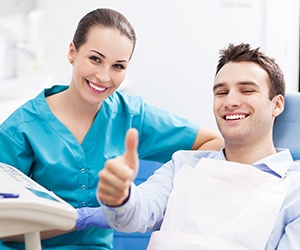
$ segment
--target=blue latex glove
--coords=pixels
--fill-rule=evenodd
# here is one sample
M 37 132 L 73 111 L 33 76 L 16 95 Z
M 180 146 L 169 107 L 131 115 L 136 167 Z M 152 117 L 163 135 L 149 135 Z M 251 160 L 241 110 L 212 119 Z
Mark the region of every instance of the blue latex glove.
M 87 229 L 85 228 L 94 227 L 105 229 L 111 228 L 110 227 L 106 221 L 102 211 L 101 207 L 92 208 L 90 207 L 83 207 L 81 208 L 77 208 L 78 218 L 76 222 L 76 229 L 77 231 Z

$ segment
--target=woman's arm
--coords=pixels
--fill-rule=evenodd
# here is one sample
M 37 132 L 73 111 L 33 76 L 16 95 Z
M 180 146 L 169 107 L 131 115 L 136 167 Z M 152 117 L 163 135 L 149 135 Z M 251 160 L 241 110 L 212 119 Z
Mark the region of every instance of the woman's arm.
M 193 145 L 191 149 L 196 150 L 214 150 L 219 151 L 223 146 L 224 148 L 224 142 L 223 138 L 219 132 L 215 130 L 205 127 L 200 127 L 197 136 Z
M 61 230 L 50 230 L 42 232 L 40 232 L 41 241 L 42 240 L 47 239 L 64 234 L 70 232 L 74 231 L 76 230 L 75 226 L 73 229 L 67 231 Z M 16 235 L 14 236 L 10 236 L 2 238 L 0 239 L 4 242 L 24 242 L 24 235 Z
M 101 207 L 97 207 L 84 207 L 75 209 L 77 210 L 78 217 L 76 221 L 76 226 L 69 230 L 61 230 L 57 229 L 49 230 L 41 232 L 40 233 L 41 240 L 43 240 L 47 239 L 67 233 L 74 231 L 78 231 L 83 230 L 90 227 L 95 227 L 103 229 L 109 229 L 110 227 L 107 223 L 104 217 L 103 212 Z M 5 242 L 11 241 L 18 242 L 24 242 L 24 235 L 18 235 L 16 236 L 11 236 L 3 238 L 1 239 Z

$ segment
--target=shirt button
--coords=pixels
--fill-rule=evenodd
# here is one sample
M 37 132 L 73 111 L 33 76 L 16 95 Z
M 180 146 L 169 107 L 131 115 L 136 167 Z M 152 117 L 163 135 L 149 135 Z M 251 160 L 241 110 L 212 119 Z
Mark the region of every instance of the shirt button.
M 84 202 L 82 202 L 82 207 L 85 207 L 86 205 L 86 203 Z
M 86 186 L 84 185 L 81 186 L 82 190 L 85 190 Z
M 85 169 L 84 168 L 80 168 L 82 169 L 80 170 L 83 175 L 85 173 Z

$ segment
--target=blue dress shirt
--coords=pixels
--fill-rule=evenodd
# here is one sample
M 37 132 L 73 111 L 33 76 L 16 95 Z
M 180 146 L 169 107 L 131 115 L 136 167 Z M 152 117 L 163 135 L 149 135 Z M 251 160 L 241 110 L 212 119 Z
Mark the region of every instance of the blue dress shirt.
M 173 179 L 179 169 L 185 164 L 194 167 L 201 157 L 222 160 L 226 160 L 222 150 L 220 152 L 212 151 L 179 151 L 174 154 L 171 161 L 165 164 L 159 169 L 143 184 L 136 186 L 132 183 L 131 187 L 130 198 L 125 204 L 119 207 L 110 207 L 103 205 L 103 210 L 107 220 L 115 230 L 127 232 L 145 232 L 159 229 L 163 220 L 168 198 L 172 190 Z M 265 158 L 251 165 L 260 170 L 281 178 L 287 173 L 286 177 L 291 180 L 288 192 L 279 213 L 265 249 L 266 250 L 287 250 L 300 249 L 300 162 L 294 162 L 289 150 L 277 149 L 278 153 Z M 253 223 L 263 223 L 258 220 Z

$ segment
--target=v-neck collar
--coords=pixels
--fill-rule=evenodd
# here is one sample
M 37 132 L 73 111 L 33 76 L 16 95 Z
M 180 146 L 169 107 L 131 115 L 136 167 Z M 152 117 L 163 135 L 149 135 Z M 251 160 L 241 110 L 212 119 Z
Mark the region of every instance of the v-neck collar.
M 65 90 L 69 87 L 67 86 L 56 85 L 48 89 L 45 89 L 38 97 L 36 100 L 37 106 L 40 111 L 40 113 L 53 129 L 56 132 L 67 142 L 70 146 L 75 148 L 78 147 L 82 149 L 86 147 L 89 147 L 91 142 L 93 142 L 93 138 L 95 137 L 95 133 L 100 130 L 103 125 L 103 123 L 99 121 L 103 115 L 100 108 L 91 126 L 85 136 L 82 142 L 80 144 L 78 141 L 68 128 L 54 115 L 49 106 L 46 100 L 46 96 L 47 97 Z

